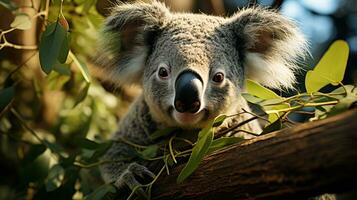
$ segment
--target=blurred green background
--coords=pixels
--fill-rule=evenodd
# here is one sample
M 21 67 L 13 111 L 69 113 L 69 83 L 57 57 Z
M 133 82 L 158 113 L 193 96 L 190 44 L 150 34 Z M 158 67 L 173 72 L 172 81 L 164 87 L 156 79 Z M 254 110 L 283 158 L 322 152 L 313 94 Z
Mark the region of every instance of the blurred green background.
M 61 7 L 61 0 L 0 0 L 0 86 L 1 91 L 0 104 L 0 199 L 82 199 L 91 194 L 102 184 L 97 167 L 99 157 L 109 145 L 105 141 L 116 128 L 117 122 L 127 109 L 129 104 L 140 92 L 140 88 L 116 88 L 110 83 L 101 81 L 101 72 L 96 69 L 94 60 L 96 56 L 98 32 L 114 1 L 104 0 L 65 0 L 62 5 L 63 16 L 68 23 L 70 39 L 70 50 L 72 54 L 60 68 L 46 75 L 42 70 L 39 62 L 38 43 L 46 25 L 57 21 Z M 284 15 L 296 20 L 310 42 L 311 54 L 303 67 L 307 70 L 313 68 L 332 41 L 342 39 L 348 42 L 351 50 L 344 83 L 356 85 L 357 79 L 357 55 L 357 2 L 353 0 L 265 0 L 258 1 L 237 0 L 166 0 L 165 2 L 173 11 L 200 12 L 216 15 L 229 16 L 240 8 L 257 4 L 277 9 Z M 83 75 L 82 69 L 87 69 L 92 73 L 90 82 L 86 81 Z M 300 75 L 300 81 L 304 76 L 303 71 Z

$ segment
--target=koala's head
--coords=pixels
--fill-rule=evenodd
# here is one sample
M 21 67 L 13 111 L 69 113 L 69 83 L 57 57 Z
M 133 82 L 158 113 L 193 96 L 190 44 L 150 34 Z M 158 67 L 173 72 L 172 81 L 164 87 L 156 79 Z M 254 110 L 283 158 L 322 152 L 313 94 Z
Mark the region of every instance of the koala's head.
M 304 39 L 293 23 L 277 13 L 259 8 L 253 8 L 240 11 L 230 18 L 217 17 L 200 14 L 172 13 L 162 4 L 155 1 L 151 3 L 122 4 L 114 8 L 111 16 L 107 19 L 103 33 L 102 45 L 111 58 L 105 62 L 105 70 L 109 80 L 114 81 L 117 85 L 132 84 L 140 84 L 143 89 L 143 95 L 146 102 L 154 119 L 169 126 L 191 127 L 198 128 L 204 126 L 207 122 L 220 114 L 231 114 L 237 111 L 239 107 L 240 95 L 244 87 L 244 78 L 252 79 L 266 86 L 274 88 L 290 88 L 295 80 L 293 72 L 296 67 L 296 60 L 306 52 L 306 44 Z

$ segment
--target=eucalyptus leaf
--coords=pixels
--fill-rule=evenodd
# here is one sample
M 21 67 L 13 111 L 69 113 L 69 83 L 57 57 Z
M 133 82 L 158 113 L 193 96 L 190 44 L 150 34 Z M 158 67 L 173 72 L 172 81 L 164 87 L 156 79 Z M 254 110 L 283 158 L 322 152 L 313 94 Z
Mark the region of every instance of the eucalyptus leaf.
M 53 68 L 53 70 L 57 72 L 62 75 L 69 76 L 71 75 L 71 71 L 69 66 L 68 64 L 56 63 Z
M 75 107 L 84 100 L 87 96 L 90 85 L 89 83 L 85 83 L 85 85 L 81 88 L 79 93 L 78 96 L 77 96 L 73 107 Z
M 56 143 L 50 142 L 46 140 L 43 141 L 46 145 L 51 151 L 52 152 L 62 156 L 64 156 L 64 151 L 63 147 Z
M 207 153 L 213 140 L 214 134 L 213 135 L 212 125 L 203 129 L 199 132 L 198 139 L 195 146 L 193 147 L 191 156 L 190 157 L 187 163 L 177 178 L 177 183 L 182 183 L 187 177 L 191 175 L 198 166 L 203 158 Z
M 343 79 L 346 67 L 349 54 L 349 48 L 347 42 L 340 40 L 336 40 L 330 47 L 313 70 L 308 71 L 306 75 L 305 82 L 305 86 L 308 93 L 316 92 L 328 84 L 337 85 L 341 83 Z
M 65 172 L 64 168 L 61 165 L 57 164 L 50 169 L 50 170 L 47 177 L 45 187 L 46 185 L 46 191 L 48 192 L 53 191 L 61 186 L 64 176 Z
M 216 117 L 213 122 L 213 127 L 217 127 L 221 125 L 227 117 L 226 115 L 221 115 L 217 117 Z
M 271 123 L 269 124 L 273 123 L 278 120 L 281 115 L 285 113 L 283 112 L 279 112 L 278 110 L 289 108 L 289 105 L 285 104 L 279 104 L 281 105 L 267 106 L 263 106 L 263 109 L 264 111 L 269 113 L 268 117 L 268 121 Z M 277 111 L 275 112 L 272 111 Z
M 80 138 L 78 141 L 78 146 L 80 146 L 81 148 L 88 149 L 92 149 L 90 150 L 96 149 L 100 147 L 100 144 L 91 140 L 90 140 L 86 138 Z
M 0 5 L 1 5 L 7 9 L 10 10 L 15 10 L 17 9 L 17 5 L 13 2 L 10 0 L 0 0 Z
M 69 50 L 69 54 L 70 56 L 73 60 L 75 64 L 80 70 L 83 76 L 86 81 L 87 82 L 89 83 L 90 82 L 90 78 L 89 71 L 85 63 L 81 61 L 70 51 Z
M 269 133 L 274 131 L 279 130 L 282 128 L 282 122 L 278 116 L 277 119 L 273 119 L 276 121 L 274 121 L 266 126 L 267 127 L 264 127 L 262 134 L 264 134 Z
M 106 184 L 101 186 L 84 198 L 86 200 L 100 200 L 104 199 L 107 194 L 114 193 L 116 192 L 116 187 L 111 184 Z
M 40 42 L 39 51 L 39 55 L 41 67 L 44 72 L 48 74 L 51 72 L 54 66 L 58 60 L 58 58 L 62 50 L 62 46 L 67 36 L 67 33 L 59 23 L 55 22 L 47 26 L 45 31 L 42 34 Z
M 15 28 L 21 30 L 25 30 L 30 29 L 32 25 L 31 18 L 30 16 L 24 13 L 20 13 L 16 15 L 14 21 L 9 25 L 13 28 Z
M 345 91 L 346 89 L 346 94 L 344 98 L 339 99 L 339 102 L 331 108 L 327 114 L 327 117 L 331 116 L 336 115 L 345 111 L 351 108 L 352 106 L 357 104 L 357 89 L 355 86 L 351 86 L 344 86 Z
M 247 93 L 242 93 L 243 98 L 247 101 L 254 104 L 259 104 L 263 102 L 265 100 L 260 98 L 259 98 L 251 94 Z
M 282 97 L 281 97 L 271 90 L 265 87 L 264 87 L 258 83 L 254 81 L 247 79 L 245 83 L 245 85 L 246 89 L 249 94 L 253 95 L 262 99 L 282 99 Z
M 32 162 L 38 157 L 45 152 L 46 148 L 47 147 L 42 144 L 35 144 L 31 145 L 31 146 L 29 150 L 25 156 L 22 161 L 22 165 L 23 164 L 25 165 L 30 163 Z
M 142 151 L 138 151 L 140 157 L 144 159 L 151 159 L 155 157 L 156 157 L 157 153 L 159 149 L 159 146 L 157 145 L 151 145 L 149 146 Z
M 68 33 L 66 33 L 66 37 L 64 39 L 62 43 L 61 49 L 58 56 L 58 61 L 63 64 L 64 63 L 66 62 L 68 54 L 69 54 L 69 48 L 70 38 L 70 34 Z
M 8 87 L 0 90 L 0 113 L 10 104 L 13 99 L 15 94 L 15 90 L 13 86 L 9 87 Z
M 169 127 L 170 128 L 161 129 L 157 130 L 149 136 L 151 140 L 155 140 L 159 138 L 168 136 L 173 132 L 176 130 L 177 130 L 177 128 Z
M 87 161 L 92 162 L 93 162 L 97 160 L 100 157 L 105 154 L 107 150 L 111 147 L 112 143 L 112 141 L 108 141 L 110 142 L 106 142 L 99 144 L 100 145 L 96 148 L 95 152 L 92 157 Z
M 244 138 L 238 137 L 223 137 L 221 138 L 220 138 L 213 140 L 209 149 L 208 153 L 210 153 L 223 148 L 224 147 L 234 144 L 235 144 L 244 140 Z

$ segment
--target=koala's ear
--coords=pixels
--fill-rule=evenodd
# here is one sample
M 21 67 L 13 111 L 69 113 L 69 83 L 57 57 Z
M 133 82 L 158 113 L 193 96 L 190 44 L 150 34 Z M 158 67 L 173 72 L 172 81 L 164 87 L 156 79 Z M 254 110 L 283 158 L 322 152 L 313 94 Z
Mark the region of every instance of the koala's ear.
M 230 24 L 237 39 L 237 46 L 242 56 L 245 68 L 246 78 L 254 80 L 266 86 L 279 89 L 293 88 L 292 87 L 295 80 L 294 72 L 298 67 L 298 61 L 306 56 L 307 52 L 307 43 L 303 36 L 292 21 L 273 11 L 260 8 L 251 8 L 238 11 L 230 20 Z
M 149 54 L 155 39 L 169 14 L 169 10 L 161 3 L 154 1 L 151 4 L 147 3 L 142 3 L 127 4 L 123 3 L 113 8 L 111 15 L 107 18 L 104 26 L 102 30 L 101 37 L 99 41 L 101 49 L 99 51 L 101 55 L 99 55 L 98 61 L 104 70 L 105 79 L 115 83 L 118 86 L 126 84 L 136 84 L 140 83 L 143 73 L 143 71 L 148 54 Z

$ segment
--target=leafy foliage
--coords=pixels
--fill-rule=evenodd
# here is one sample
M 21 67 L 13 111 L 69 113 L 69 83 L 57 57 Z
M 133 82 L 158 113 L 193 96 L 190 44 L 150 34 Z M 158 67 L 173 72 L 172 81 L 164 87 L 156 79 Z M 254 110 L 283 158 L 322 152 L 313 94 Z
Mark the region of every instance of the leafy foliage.
M 100 180 L 97 166 L 107 162 L 117 162 L 112 160 L 98 160 L 115 141 L 106 140 L 107 136 L 116 129 L 117 114 L 116 110 L 123 105 L 111 94 L 105 91 L 102 86 L 90 77 L 88 67 L 96 48 L 95 41 L 103 18 L 96 10 L 96 0 L 64 0 L 42 1 L 38 9 L 32 3 L 30 7 L 38 13 L 31 16 L 23 11 L 23 6 L 7 0 L 1 0 L 0 5 L 15 14 L 8 30 L 0 31 L 0 50 L 7 48 L 31 50 L 34 54 L 20 63 L 1 57 L 0 90 L 0 140 L 1 144 L 0 155 L 3 166 L 14 173 L 6 174 L 4 179 L 15 180 L 13 184 L 1 186 L 6 183 L 0 182 L 0 193 L 10 194 L 4 198 L 49 199 L 102 199 L 116 191 L 115 187 L 110 184 L 105 184 Z M 249 133 L 256 135 L 263 134 L 286 127 L 292 123 L 290 116 L 297 113 L 309 115 L 309 120 L 319 120 L 343 112 L 357 104 L 357 90 L 355 86 L 341 84 L 348 56 L 348 47 L 344 41 L 337 41 L 330 48 L 313 71 L 309 71 L 306 77 L 306 92 L 286 98 L 248 79 L 246 85 L 248 93 L 242 94 L 246 100 L 261 108 L 266 113 L 261 116 L 251 113 L 254 119 L 268 117 L 263 133 Z M 194 134 L 174 128 L 159 130 L 151 135 L 152 141 L 161 141 L 156 145 L 142 146 L 123 140 L 119 141 L 132 145 L 133 152 L 126 159 L 136 158 L 149 161 L 160 160 L 164 164 L 153 181 L 140 187 L 145 187 L 149 199 L 152 185 L 163 172 L 170 174 L 170 169 L 182 161 L 188 161 L 176 181 L 180 183 L 185 181 L 197 168 L 205 155 L 245 140 L 242 138 L 223 136 L 215 138 L 215 129 L 232 116 L 220 115 L 210 125 Z M 41 30 L 37 38 L 40 42 L 34 46 L 13 44 L 6 37 L 16 30 L 25 31 L 35 27 Z M 330 93 L 317 92 L 328 84 L 341 86 Z M 139 186 L 133 189 L 129 199 L 134 197 Z M 239 115 L 248 112 L 243 110 Z M 249 121 L 239 123 L 240 126 Z
M 338 85 L 342 82 L 347 64 L 348 57 L 349 53 L 349 49 L 348 45 L 345 41 L 339 40 L 334 42 L 322 58 L 319 63 L 315 66 L 314 70 L 307 72 L 306 77 L 306 89 L 308 93 L 316 92 L 326 85 L 330 84 L 334 85 Z
M 87 66 L 96 49 L 95 39 L 103 18 L 96 10 L 96 1 L 62 1 L 52 1 L 46 0 L 35 6 L 31 0 L 31 5 L 16 4 L 12 1 L 0 1 L 0 5 L 12 11 L 15 20 L 9 22 L 9 29 L 0 31 L 0 63 L 1 67 L 0 78 L 0 141 L 2 148 L 0 149 L 1 165 L 7 172 L 0 183 L 0 198 L 9 199 L 73 199 L 101 199 L 106 193 L 115 192 L 114 186 L 99 187 L 103 184 L 97 166 L 100 165 L 99 157 L 105 153 L 112 143 L 105 140 L 110 133 L 115 131 L 117 124 L 117 111 L 120 106 L 118 98 L 105 91 L 103 87 L 95 81 L 91 80 Z M 40 34 L 34 35 L 40 43 L 31 46 L 12 43 L 9 39 L 15 30 L 20 31 L 25 31 L 36 28 L 40 30 Z M 20 49 L 29 51 L 28 58 L 20 61 L 6 55 L 8 48 Z M 29 13 L 24 11 L 30 10 L 34 11 Z M 78 142 L 84 140 L 88 142 Z

